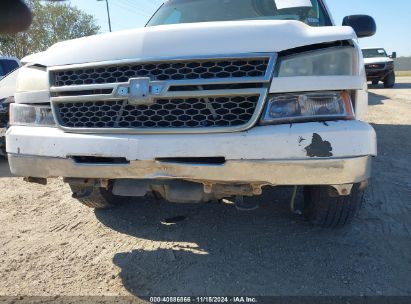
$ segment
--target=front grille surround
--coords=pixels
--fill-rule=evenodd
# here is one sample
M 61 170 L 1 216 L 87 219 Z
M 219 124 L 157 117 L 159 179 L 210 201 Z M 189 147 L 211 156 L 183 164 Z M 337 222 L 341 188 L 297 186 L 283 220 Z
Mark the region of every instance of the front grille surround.
M 274 67 L 277 55 L 268 53 L 227 56 L 219 56 L 203 58 L 182 58 L 140 61 L 136 60 L 123 60 L 112 62 L 83 64 L 49 68 L 50 80 L 51 102 L 55 119 L 58 127 L 68 132 L 81 133 L 157 134 L 168 133 L 211 133 L 234 132 L 246 130 L 254 126 L 257 122 L 263 109 L 273 74 Z M 265 71 L 261 68 L 258 75 L 253 74 L 239 77 L 219 77 L 216 73 L 212 78 L 178 79 L 161 80 L 154 78 L 154 84 L 161 83 L 165 89 L 157 96 L 153 96 L 150 105 L 131 105 L 123 97 L 116 95 L 117 88 L 129 82 L 116 82 L 124 79 L 116 79 L 115 84 L 110 81 L 98 83 L 87 83 L 58 86 L 60 80 L 55 76 L 62 71 L 96 70 L 103 66 L 147 65 L 155 63 L 159 64 L 178 64 L 183 61 L 188 62 L 200 61 L 205 63 L 214 62 L 256 62 L 265 64 Z M 195 102 L 189 118 L 180 116 L 177 108 L 177 113 L 167 113 L 160 107 L 170 102 L 179 107 L 178 102 L 182 102 L 186 107 L 190 108 L 190 102 Z M 86 107 L 97 109 L 97 105 L 115 105 L 115 109 L 105 106 L 104 109 L 111 114 L 104 118 L 112 122 L 107 123 L 96 115 Z M 204 106 L 204 99 L 215 105 L 211 108 L 219 108 L 218 101 L 228 106 L 228 113 L 222 106 L 220 117 L 216 117 L 216 113 L 211 113 L 209 108 Z M 64 107 L 69 103 L 73 104 L 76 113 L 83 121 L 69 121 L 67 116 L 68 110 Z M 158 113 L 151 114 L 150 107 L 154 108 Z M 251 107 L 248 98 L 253 98 Z M 236 112 L 231 116 L 231 110 Z M 123 115 L 124 110 L 129 115 Z M 240 104 L 233 103 L 234 100 Z

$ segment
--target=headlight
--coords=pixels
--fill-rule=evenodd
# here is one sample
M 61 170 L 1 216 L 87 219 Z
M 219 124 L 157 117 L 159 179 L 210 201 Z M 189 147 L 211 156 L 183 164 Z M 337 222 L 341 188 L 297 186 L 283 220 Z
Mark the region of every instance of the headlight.
M 10 104 L 10 125 L 37 126 L 55 126 L 55 122 L 53 116 L 51 107 L 48 105 L 50 101 L 49 84 L 48 74 L 46 68 L 39 66 L 34 65 L 30 66 L 24 66 L 19 69 L 16 84 L 16 91 L 14 97 L 16 103 Z
M 347 92 L 319 92 L 317 93 L 302 93 L 276 94 L 270 95 L 261 122 L 263 124 L 273 124 L 273 123 L 317 120 L 344 119 L 354 119 L 351 100 Z
M 40 126 L 55 126 L 55 122 L 52 113 L 51 107 L 42 105 L 29 105 L 17 104 L 15 103 L 10 105 L 10 125 Z
M 392 62 L 387 62 L 386 64 L 386 68 L 390 69 L 393 68 L 394 68 L 394 63 Z
M 19 69 L 19 73 L 17 78 L 16 87 L 16 92 L 24 92 L 37 91 L 48 90 L 49 87 L 48 82 L 48 75 L 46 69 L 41 67 L 33 66 L 24 66 Z
M 340 47 L 336 48 L 332 48 L 318 51 L 314 51 L 282 58 L 279 59 L 278 73 L 278 77 L 312 76 L 346 76 L 355 75 L 357 72 L 357 58 L 354 47 Z
M 16 85 L 15 100 L 18 103 L 50 103 L 50 97 L 48 75 L 46 68 L 35 66 L 24 66 L 19 69 L 18 74 L 16 81 Z

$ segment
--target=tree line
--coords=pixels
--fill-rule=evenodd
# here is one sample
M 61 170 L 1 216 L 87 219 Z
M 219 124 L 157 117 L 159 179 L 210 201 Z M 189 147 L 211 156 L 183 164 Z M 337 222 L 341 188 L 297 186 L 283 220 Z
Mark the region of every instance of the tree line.
M 12 35 L 0 35 L 0 55 L 7 56 L 13 56 L 20 59 L 30 54 L 44 51 L 52 45 L 60 41 L 68 40 L 96 34 L 99 32 L 100 28 L 96 23 L 94 17 L 85 13 L 77 8 L 65 3 L 41 3 L 40 0 L 27 0 L 26 2 L 33 12 L 33 23 L 27 31 Z

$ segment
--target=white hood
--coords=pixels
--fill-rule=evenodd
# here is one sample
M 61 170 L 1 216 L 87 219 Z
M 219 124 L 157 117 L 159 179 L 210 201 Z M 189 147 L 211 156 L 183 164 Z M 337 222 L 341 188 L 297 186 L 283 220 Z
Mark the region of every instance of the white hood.
M 22 61 L 26 63 L 34 63 L 51 66 L 124 59 L 174 57 L 234 54 L 256 52 L 277 52 L 297 47 L 314 44 L 342 40 L 357 39 L 352 27 L 331 26 L 327 27 L 311 27 L 299 21 L 273 21 L 247 21 L 215 22 L 184 24 L 157 26 L 116 32 L 81 38 L 56 44 L 44 52 L 25 57 Z
M 364 58 L 364 63 L 367 64 L 385 63 L 389 62 L 393 62 L 393 60 L 391 58 L 387 57 L 374 57 L 370 58 Z

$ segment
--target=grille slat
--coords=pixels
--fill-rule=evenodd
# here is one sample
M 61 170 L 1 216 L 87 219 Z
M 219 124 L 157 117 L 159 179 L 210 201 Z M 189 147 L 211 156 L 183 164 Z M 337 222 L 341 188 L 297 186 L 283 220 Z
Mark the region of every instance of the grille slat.
M 241 59 L 230 59 L 208 60 L 189 61 L 142 63 L 140 64 L 128 64 L 64 70 L 54 72 L 53 85 L 56 87 L 78 85 L 118 83 L 128 82 L 130 78 L 143 77 L 148 77 L 153 81 L 168 81 L 208 79 L 218 79 L 252 77 L 264 77 L 268 68 L 269 58 L 243 58 Z
M 141 129 L 156 128 L 165 128 L 170 129 L 228 127 L 234 127 L 246 124 L 250 121 L 254 113 L 259 99 L 259 95 L 247 96 L 211 97 L 177 98 L 165 98 L 157 99 L 153 105 L 135 105 L 127 104 L 127 101 L 117 100 L 111 100 L 92 102 L 63 102 L 56 105 L 59 115 L 61 126 L 69 128 L 137 128 Z

